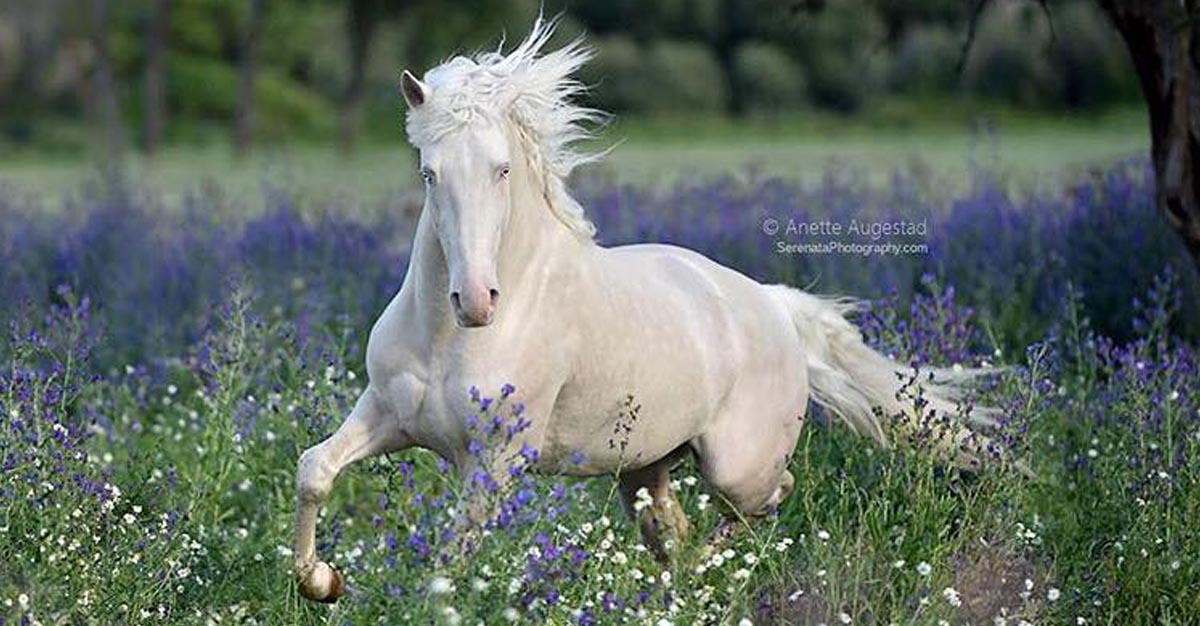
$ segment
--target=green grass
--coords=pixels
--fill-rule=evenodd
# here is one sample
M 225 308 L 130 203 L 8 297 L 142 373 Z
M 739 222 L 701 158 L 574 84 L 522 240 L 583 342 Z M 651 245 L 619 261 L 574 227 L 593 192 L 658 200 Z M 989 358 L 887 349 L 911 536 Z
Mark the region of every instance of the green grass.
M 363 463 L 342 475 L 320 521 L 319 549 L 348 574 L 353 594 L 332 608 L 299 599 L 290 574 L 294 467 L 300 452 L 331 432 L 361 389 L 361 379 L 335 357 L 328 365 L 309 359 L 285 318 L 253 318 L 245 300 L 236 296 L 197 358 L 172 364 L 167 382 L 151 384 L 137 372 L 116 373 L 76 395 L 57 396 L 79 374 L 69 357 L 26 396 L 17 387 L 0 396 L 0 406 L 32 417 L 59 408 L 108 418 L 113 428 L 78 455 L 52 433 L 38 433 L 33 462 L 0 476 L 0 491 L 11 503 L 0 512 L 0 616 L 37 618 L 44 623 L 286 624 L 290 625 L 394 623 L 444 624 L 506 623 L 509 608 L 523 624 L 574 624 L 587 608 L 604 624 L 864 624 L 1062 624 L 1183 625 L 1196 623 L 1197 535 L 1194 522 L 1200 511 L 1197 469 L 1161 459 L 1160 449 L 1197 458 L 1200 437 L 1182 431 L 1176 448 L 1169 423 L 1193 409 L 1186 399 L 1164 408 L 1167 440 L 1148 442 L 1138 425 L 1152 401 L 1173 388 L 1165 376 L 1146 381 L 1085 356 L 1055 362 L 1065 386 L 1047 385 L 1049 353 L 1035 350 L 991 392 L 1023 412 L 1019 444 L 1035 478 L 997 465 L 969 474 L 937 464 L 919 443 L 884 450 L 838 426 L 807 425 L 790 463 L 797 487 L 775 516 L 746 525 L 714 552 L 704 540 L 718 524 L 721 502 L 709 494 L 690 464 L 677 471 L 675 489 L 694 526 L 666 568 L 653 561 L 617 503 L 611 477 L 581 481 L 531 477 L 489 499 L 502 504 L 524 491 L 514 525 L 483 533 L 469 560 L 444 533 L 458 525 L 450 508 L 472 492 L 425 451 L 412 451 Z M 1164 316 L 1129 356 L 1170 373 Z M 66 476 L 100 476 L 111 496 L 97 499 Z M 13 354 L 16 366 L 48 357 L 32 342 Z M 510 414 L 515 397 L 479 409 L 482 420 Z M 607 592 L 623 600 L 630 610 L 602 611 Z M 1082 346 L 1082 328 L 1067 326 L 1064 346 Z M 32 441 L 4 430 L 0 440 L 21 450 Z M 1162 487 L 1143 483 L 1145 468 L 1157 468 Z M 67 323 L 68 345 L 82 330 Z
M 940 100 L 886 102 L 861 116 L 845 118 L 823 113 L 793 114 L 783 117 L 746 120 L 694 118 L 616 119 L 594 145 L 613 148 L 606 161 L 589 170 L 628 183 L 667 185 L 684 176 L 733 173 L 818 178 L 834 165 L 862 172 L 873 183 L 883 183 L 897 170 L 943 185 L 962 186 L 973 163 L 1025 183 L 1038 183 L 1147 153 L 1148 139 L 1143 112 L 1135 107 L 1085 115 L 1031 113 Z M 356 201 L 376 204 L 401 196 L 416 185 L 414 157 L 397 123 L 392 137 L 376 137 L 349 155 L 330 145 L 303 143 L 263 147 L 244 159 L 235 158 L 224 140 L 166 148 L 152 160 L 134 155 L 124 160 L 131 176 L 173 201 L 197 185 L 219 186 L 228 193 L 257 196 L 267 183 L 324 203 L 352 196 Z M 100 173 L 100 165 L 84 157 L 19 151 L 0 161 L 0 180 L 35 193 L 53 196 L 72 190 L 79 181 Z

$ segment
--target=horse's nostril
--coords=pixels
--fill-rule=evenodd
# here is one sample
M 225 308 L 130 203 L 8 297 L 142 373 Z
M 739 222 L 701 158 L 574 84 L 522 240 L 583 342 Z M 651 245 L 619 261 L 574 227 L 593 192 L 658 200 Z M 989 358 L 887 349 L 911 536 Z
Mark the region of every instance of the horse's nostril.
M 489 290 L 491 306 L 495 306 L 497 304 L 500 294 L 498 290 L 493 288 Z
M 457 292 L 453 292 L 450 294 L 450 298 L 453 308 L 456 312 L 461 310 L 461 305 L 460 294 Z

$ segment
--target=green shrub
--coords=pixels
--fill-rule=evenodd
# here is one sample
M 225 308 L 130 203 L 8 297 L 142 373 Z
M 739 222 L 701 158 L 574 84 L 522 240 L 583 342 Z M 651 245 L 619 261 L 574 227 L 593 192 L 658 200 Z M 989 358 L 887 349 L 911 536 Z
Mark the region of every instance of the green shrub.
M 860 0 L 827 4 L 824 10 L 800 23 L 795 38 L 798 43 L 808 82 L 808 90 L 814 104 L 840 111 L 849 112 L 856 111 L 879 84 L 880 64 L 886 60 L 883 55 L 871 55 L 872 43 L 881 41 L 883 28 L 877 14 Z
M 722 20 L 726 18 L 723 12 L 727 3 L 722 0 L 660 0 L 658 9 L 661 13 L 663 26 L 668 36 L 692 37 L 713 41 L 723 28 Z
M 803 104 L 806 91 L 803 69 L 778 47 L 768 44 L 755 42 L 743 45 L 734 54 L 734 88 L 738 90 L 747 110 L 754 112 L 775 112 L 797 108 Z
M 807 69 L 810 77 L 809 88 L 813 103 L 819 106 L 847 113 L 853 113 L 861 108 L 873 89 L 872 81 L 865 79 L 864 69 L 860 61 L 849 55 L 831 52 L 815 56 Z
M 257 90 L 259 106 L 259 123 L 261 131 L 270 136 L 278 136 L 293 132 L 321 134 L 327 132 L 332 128 L 335 115 L 332 105 L 304 86 L 279 74 L 272 72 L 264 72 L 260 75 Z
M 961 48 L 960 34 L 947 27 L 934 25 L 919 25 L 907 31 L 897 46 L 888 75 L 888 84 L 891 89 L 905 93 L 942 93 L 953 91 L 958 85 L 957 65 Z
M 170 58 L 167 93 L 172 110 L 187 118 L 229 120 L 235 115 L 238 90 L 238 69 L 215 59 L 177 54 Z M 259 73 L 256 91 L 258 133 L 264 137 L 277 137 L 296 132 L 321 134 L 330 130 L 334 116 L 331 105 L 305 87 L 265 68 Z
M 234 5 L 223 0 L 206 0 L 202 1 L 182 2 L 173 3 L 170 35 L 172 49 L 209 57 L 219 57 L 229 51 L 229 47 L 238 41 L 238 27 L 241 23 Z
M 708 48 L 700 44 L 669 41 L 655 42 L 645 49 L 626 36 L 614 36 L 597 41 L 597 59 L 583 70 L 582 79 L 591 87 L 590 104 L 609 111 L 644 113 L 685 112 L 708 112 L 721 110 L 725 103 L 725 87 L 722 73 L 715 58 Z
M 1081 108 L 1100 106 L 1137 97 L 1136 76 L 1127 58 L 1122 42 L 1091 2 L 1073 1 L 1053 6 L 1049 18 L 1040 8 L 1019 4 L 999 5 L 981 17 L 977 36 L 971 47 L 961 76 L 956 74 L 964 35 L 952 27 L 921 25 L 907 31 L 896 48 L 888 81 L 890 89 L 908 93 L 945 93 L 960 87 L 975 95 L 1026 106 Z M 1051 38 L 1051 22 L 1055 32 Z
M 593 44 L 597 54 L 596 59 L 581 69 L 581 80 L 590 87 L 587 96 L 590 105 L 607 111 L 620 112 L 635 111 L 639 109 L 642 88 L 640 70 L 643 60 L 636 43 L 628 37 L 619 35 L 595 40 Z
M 0 92 L 6 96 L 10 95 L 9 88 L 20 73 L 23 62 L 23 51 L 19 31 L 13 23 L 0 18 Z
M 651 45 L 646 56 L 646 62 L 642 67 L 644 89 L 641 91 L 643 110 L 650 112 L 682 111 L 693 112 L 722 111 L 726 100 L 726 90 L 722 72 L 711 50 L 704 45 L 671 41 L 661 41 Z
M 170 108 L 186 117 L 227 119 L 233 115 L 236 105 L 237 76 L 234 68 L 216 59 L 182 54 L 174 54 L 169 57 L 167 92 Z
M 1138 94 L 1136 75 L 1119 36 L 1091 3 L 1072 2 L 1054 10 L 1053 16 L 1056 32 L 1056 40 L 1053 46 L 1052 60 L 1059 73 L 1057 103 L 1072 108 L 1079 108 L 1110 104 L 1115 101 L 1136 99 Z
M 967 90 L 975 95 L 1012 102 L 1025 106 L 1045 105 L 1053 101 L 1056 86 L 1060 80 L 1056 67 L 1046 62 L 1049 37 L 1049 24 L 1039 8 L 1020 5 L 1002 5 L 986 13 L 980 18 L 979 29 L 964 68 L 963 81 Z

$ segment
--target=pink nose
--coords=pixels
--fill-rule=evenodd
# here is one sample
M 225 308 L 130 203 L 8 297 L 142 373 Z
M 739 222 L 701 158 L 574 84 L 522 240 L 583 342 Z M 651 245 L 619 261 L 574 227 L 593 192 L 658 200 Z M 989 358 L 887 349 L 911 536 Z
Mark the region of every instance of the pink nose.
M 451 304 L 459 326 L 469 328 L 487 326 L 494 320 L 500 293 L 496 288 L 478 288 L 461 291 L 453 291 L 450 295 Z

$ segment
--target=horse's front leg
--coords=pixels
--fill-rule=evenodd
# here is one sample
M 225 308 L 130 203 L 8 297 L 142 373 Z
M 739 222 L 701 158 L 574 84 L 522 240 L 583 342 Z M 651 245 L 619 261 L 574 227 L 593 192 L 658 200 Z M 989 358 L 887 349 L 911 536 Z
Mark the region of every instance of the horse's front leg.
M 644 542 L 661 564 L 669 565 L 674 551 L 681 546 L 690 531 L 690 524 L 676 496 L 670 487 L 670 471 L 677 462 L 678 455 L 673 455 L 638 470 L 622 472 L 620 479 L 620 491 L 625 508 L 631 519 L 639 524 Z
M 510 439 L 480 446 L 468 446 L 455 455 L 454 462 L 463 488 L 457 511 L 457 541 L 454 549 L 456 554 L 466 554 L 474 549 L 484 530 L 497 514 L 514 481 L 522 474 L 533 469 L 542 461 L 541 449 L 546 440 L 557 392 L 555 388 L 550 391 L 526 396 L 524 413 L 510 416 L 513 424 L 527 419 L 528 426 Z
M 384 403 L 379 390 L 369 385 L 345 421 L 331 437 L 306 450 L 300 457 L 297 475 L 297 519 L 294 549 L 295 573 L 301 594 L 308 599 L 321 602 L 335 602 L 344 592 L 344 578 L 335 568 L 317 558 L 315 547 L 316 522 L 320 508 L 327 499 L 337 476 L 347 465 L 373 456 L 409 447 L 413 443 L 402 427 L 402 422 L 419 402 L 420 390 L 416 388 L 404 390 L 406 397 L 401 397 L 399 402 Z

